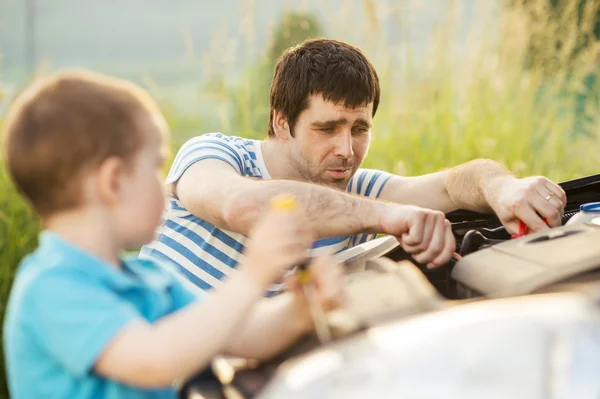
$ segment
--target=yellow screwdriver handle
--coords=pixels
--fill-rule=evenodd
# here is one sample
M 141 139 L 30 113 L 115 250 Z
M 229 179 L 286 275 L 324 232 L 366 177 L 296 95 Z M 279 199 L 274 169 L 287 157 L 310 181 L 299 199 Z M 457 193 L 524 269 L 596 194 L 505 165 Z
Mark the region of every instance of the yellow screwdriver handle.
M 297 209 L 298 205 L 297 200 L 292 196 L 287 194 L 279 195 L 272 199 L 271 204 L 271 209 L 281 211 L 293 211 Z M 309 265 L 305 262 L 299 266 L 298 271 L 298 276 L 301 283 L 305 284 L 311 281 L 311 276 L 308 270 L 307 266 Z
M 298 205 L 297 201 L 292 195 L 282 194 L 272 199 L 270 206 L 271 210 L 284 211 L 293 211 L 297 209 Z

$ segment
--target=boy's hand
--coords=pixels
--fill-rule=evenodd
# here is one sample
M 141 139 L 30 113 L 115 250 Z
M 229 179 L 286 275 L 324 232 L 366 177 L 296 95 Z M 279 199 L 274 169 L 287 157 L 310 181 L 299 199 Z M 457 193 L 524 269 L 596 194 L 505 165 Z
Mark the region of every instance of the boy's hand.
M 306 260 L 307 254 L 314 240 L 314 236 L 308 221 L 299 210 L 288 211 L 276 210 L 270 210 L 255 226 L 251 232 L 249 237 L 251 241 L 247 247 L 245 255 L 244 268 L 261 286 L 265 288 L 279 278 L 284 270 L 300 264 Z
M 309 271 L 312 277 L 312 284 L 314 284 L 318 306 L 322 307 L 325 311 L 333 310 L 344 305 L 346 301 L 346 295 L 344 287 L 344 274 L 342 266 L 334 262 L 331 257 L 326 256 L 315 258 L 309 266 Z M 294 276 L 290 276 L 287 280 L 288 289 L 297 296 L 303 299 L 305 304 L 304 291 L 298 278 Z

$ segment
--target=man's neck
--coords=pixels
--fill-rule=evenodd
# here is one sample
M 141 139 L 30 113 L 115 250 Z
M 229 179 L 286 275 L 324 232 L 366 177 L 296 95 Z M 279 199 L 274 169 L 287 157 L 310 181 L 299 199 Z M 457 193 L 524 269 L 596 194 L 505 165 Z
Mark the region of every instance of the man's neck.
M 119 254 L 121 249 L 105 216 L 101 212 L 88 209 L 78 209 L 61 212 L 45 219 L 43 224 L 46 229 L 59 235 L 77 247 L 108 262 L 115 267 L 120 268 Z
M 288 158 L 284 155 L 287 150 L 283 144 L 279 140 L 268 138 L 265 140 L 261 141 L 261 150 L 266 167 L 273 179 L 291 179 L 293 175 L 288 169 L 289 165 Z

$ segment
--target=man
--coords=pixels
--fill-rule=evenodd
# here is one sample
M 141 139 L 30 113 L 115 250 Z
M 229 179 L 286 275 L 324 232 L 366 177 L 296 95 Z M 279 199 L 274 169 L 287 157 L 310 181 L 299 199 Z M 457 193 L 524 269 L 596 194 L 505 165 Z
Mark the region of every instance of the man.
M 155 241 L 142 249 L 142 255 L 172 261 L 192 283 L 205 290 L 219 285 L 221 279 L 231 273 L 241 258 L 247 236 L 273 196 L 285 192 L 294 194 L 307 214 L 318 236 L 314 252 L 336 252 L 370 239 L 380 232 L 398 237 L 401 246 L 419 262 L 434 267 L 444 265 L 455 251 L 455 241 L 444 213 L 458 208 L 484 212 L 495 212 L 511 234 L 517 232 L 521 220 L 534 232 L 550 226 L 559 226 L 566 201 L 565 192 L 543 176 L 518 179 L 498 163 L 488 160 L 476 160 L 445 171 L 417 177 L 401 177 L 380 171 L 359 169 L 369 147 L 372 121 L 380 101 L 379 79 L 373 67 L 359 49 L 335 40 L 320 39 L 307 41 L 287 51 L 276 66 L 270 94 L 270 117 L 267 140 L 261 141 L 211 134 L 193 138 L 181 148 L 167 178 L 170 199 L 164 222 Z

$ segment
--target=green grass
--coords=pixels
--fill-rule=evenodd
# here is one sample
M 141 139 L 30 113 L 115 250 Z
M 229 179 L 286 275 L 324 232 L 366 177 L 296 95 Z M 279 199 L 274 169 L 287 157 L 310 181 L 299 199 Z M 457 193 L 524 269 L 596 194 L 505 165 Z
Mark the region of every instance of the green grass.
M 373 1 L 364 1 L 364 8 L 341 13 L 346 20 L 360 19 L 365 11 L 369 17 L 363 31 L 355 32 L 339 21 L 331 23 L 327 36 L 349 40 L 364 49 L 378 69 L 383 91 L 382 103 L 374 121 L 373 140 L 364 166 L 382 169 L 405 175 L 428 173 L 479 157 L 493 158 L 504 163 L 520 176 L 543 174 L 558 182 L 600 172 L 598 102 L 600 88 L 594 75 L 599 57 L 599 43 L 589 36 L 595 21 L 588 17 L 597 11 L 593 2 L 579 10 L 568 1 L 560 2 L 560 13 L 552 13 L 542 6 L 545 0 L 530 0 L 525 7 L 517 0 L 513 8 L 500 10 L 493 25 L 499 29 L 479 30 L 468 36 L 462 48 L 452 39 L 463 24 L 451 9 L 425 48 L 413 49 L 407 40 L 395 47 L 382 47 L 384 30 L 378 23 L 380 12 Z M 271 73 L 272 54 L 265 53 L 265 60 L 241 59 L 245 73 L 233 84 L 217 72 L 193 84 L 197 86 L 203 110 L 196 115 L 181 114 L 159 85 L 147 82 L 153 93 L 159 98 L 174 133 L 174 152 L 187 138 L 209 131 L 260 138 L 265 136 L 268 117 L 268 89 Z M 3 311 L 15 268 L 23 255 L 35 247 L 39 225 L 8 181 L 5 171 L 0 168 L 0 304 Z M 0 398 L 6 392 L 0 369 Z
M 37 234 L 40 225 L 37 220 L 32 214 L 28 207 L 19 197 L 9 180 L 5 169 L 0 167 L 0 294 L 0 317 L 4 321 L 5 306 L 16 269 L 22 257 L 33 250 L 37 244 Z M 6 392 L 5 369 L 4 360 L 0 364 L 0 397 L 8 397 Z M 0 354 L 4 353 L 2 348 Z

